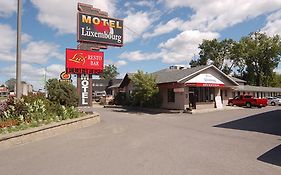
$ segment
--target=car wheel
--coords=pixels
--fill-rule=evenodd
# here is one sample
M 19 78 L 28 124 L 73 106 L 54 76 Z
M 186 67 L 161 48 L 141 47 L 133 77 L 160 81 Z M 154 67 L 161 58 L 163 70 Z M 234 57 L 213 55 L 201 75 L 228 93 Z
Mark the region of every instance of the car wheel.
M 233 103 L 231 102 L 230 101 L 229 106 L 233 106 Z
M 271 102 L 271 105 L 274 106 L 277 104 L 275 102 Z
M 251 108 L 251 103 L 247 102 L 246 105 L 246 107 Z

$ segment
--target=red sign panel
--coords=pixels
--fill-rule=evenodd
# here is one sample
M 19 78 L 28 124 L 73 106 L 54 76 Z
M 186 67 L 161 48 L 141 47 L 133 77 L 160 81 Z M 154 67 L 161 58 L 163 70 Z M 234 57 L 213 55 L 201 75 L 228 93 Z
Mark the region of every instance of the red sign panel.
M 66 50 L 66 71 L 67 73 L 78 74 L 98 74 L 102 72 L 103 71 L 104 63 L 104 53 L 102 52 L 96 52 L 83 50 L 67 49 Z
M 189 86 L 204 87 L 224 87 L 224 84 L 214 83 L 186 83 L 185 86 Z

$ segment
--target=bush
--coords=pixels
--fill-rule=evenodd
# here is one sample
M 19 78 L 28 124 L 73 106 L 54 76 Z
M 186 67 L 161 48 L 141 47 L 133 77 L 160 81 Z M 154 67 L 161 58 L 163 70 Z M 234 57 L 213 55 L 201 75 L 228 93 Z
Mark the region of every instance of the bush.
M 6 102 L 1 105 L 0 116 L 0 133 L 7 133 L 25 129 L 29 127 L 35 127 L 57 121 L 76 118 L 80 116 L 80 114 L 77 109 L 73 106 L 70 107 L 64 106 L 57 102 L 53 102 L 47 99 L 44 94 L 31 94 L 24 96 L 19 100 L 13 98 L 9 98 Z
M 114 99 L 114 104 L 119 105 L 124 105 L 126 100 L 126 93 L 122 92 L 118 92 Z
M 74 107 L 78 106 L 78 96 L 76 88 L 70 83 L 66 82 L 60 82 L 56 79 L 49 79 L 47 83 L 48 97 L 49 100 L 53 102 L 58 103 L 61 105 L 68 106 L 66 107 L 76 106 Z
M 162 101 L 159 94 L 159 89 L 156 82 L 156 78 L 152 75 L 147 73 L 143 73 L 142 71 L 138 71 L 137 73 L 133 75 L 132 80 L 134 88 L 131 97 L 131 99 L 133 103 L 133 105 L 143 107 L 152 107 L 150 108 L 156 107 L 160 107 L 162 102 Z

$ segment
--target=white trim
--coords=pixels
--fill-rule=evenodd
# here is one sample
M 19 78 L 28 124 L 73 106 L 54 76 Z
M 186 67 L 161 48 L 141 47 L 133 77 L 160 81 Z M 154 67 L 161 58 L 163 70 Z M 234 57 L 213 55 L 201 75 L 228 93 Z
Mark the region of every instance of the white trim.
M 179 80 L 176 82 L 179 82 L 195 74 L 202 72 L 203 70 L 207 70 L 206 69 L 211 67 L 213 65 L 210 65 L 197 71 Z
M 213 67 L 222 74 L 228 79 L 232 82 L 238 86 L 240 85 L 235 81 L 233 80 L 223 72 L 213 65 L 210 65 L 197 71 L 181 79 L 177 81 L 178 83 L 183 80 L 191 76 L 201 72 L 211 67 Z
M 184 83 L 201 83 L 216 84 L 224 84 L 223 82 L 211 74 L 200 74 L 187 81 Z

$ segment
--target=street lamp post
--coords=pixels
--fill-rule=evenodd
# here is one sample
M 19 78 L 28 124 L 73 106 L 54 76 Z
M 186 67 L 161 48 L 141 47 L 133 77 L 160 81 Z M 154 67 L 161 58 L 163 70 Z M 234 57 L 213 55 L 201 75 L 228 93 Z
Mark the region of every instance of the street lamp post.
M 22 94 L 21 79 L 21 25 L 22 21 L 21 17 L 22 15 L 22 0 L 18 0 L 17 15 L 17 40 L 16 63 L 16 96 L 18 99 L 20 98 Z

